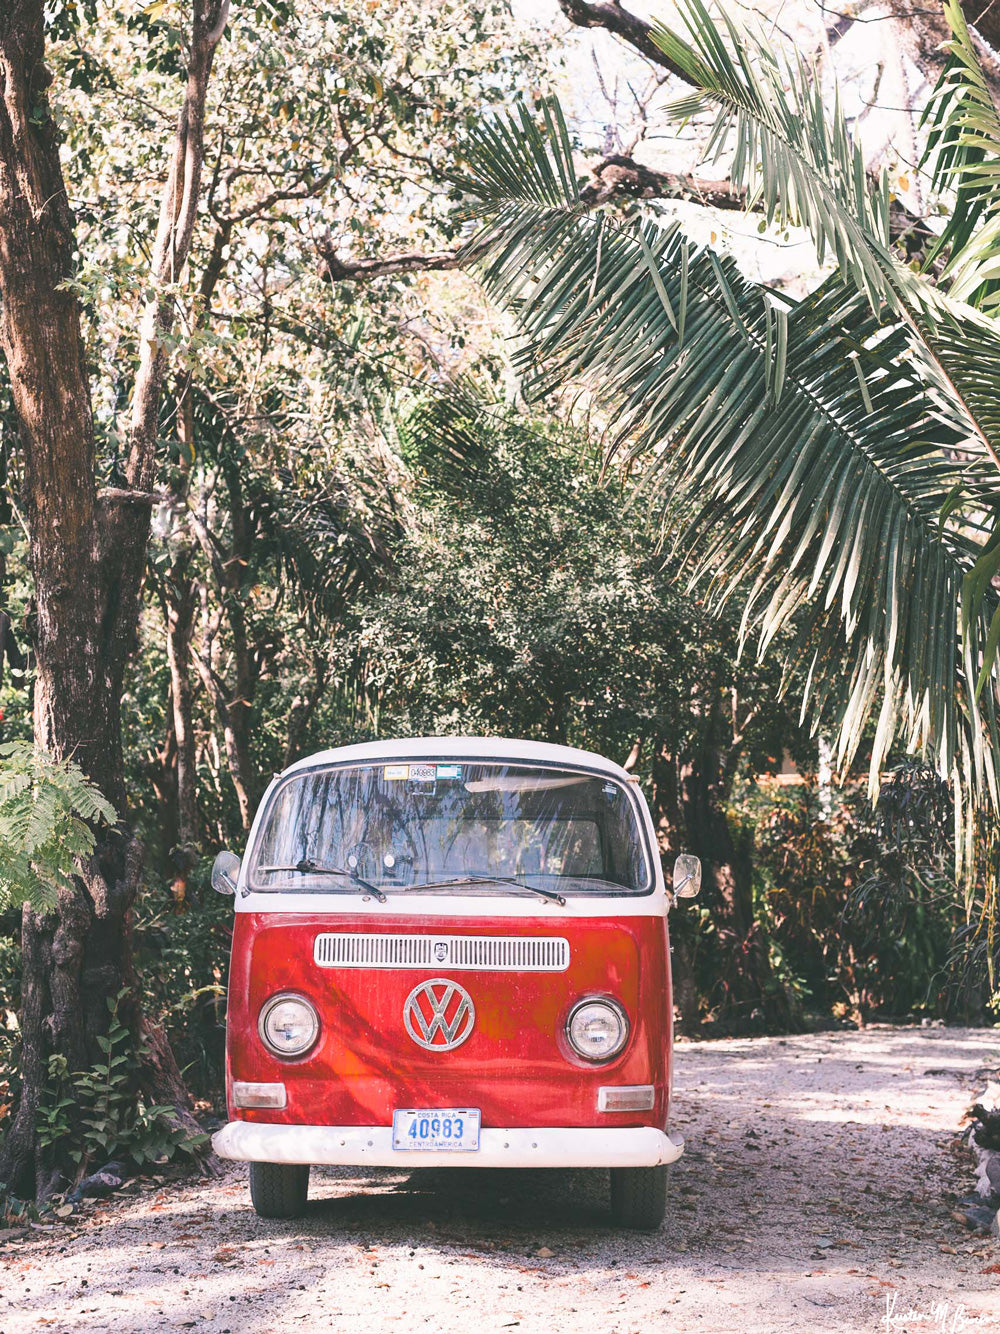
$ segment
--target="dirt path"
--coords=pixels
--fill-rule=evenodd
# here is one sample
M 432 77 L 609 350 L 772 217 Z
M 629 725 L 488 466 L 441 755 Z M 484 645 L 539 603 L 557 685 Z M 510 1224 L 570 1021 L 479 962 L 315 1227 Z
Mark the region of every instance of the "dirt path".
M 972 1182 L 969 1158 L 957 1148 L 953 1133 L 983 1067 L 1000 1065 L 1000 1032 L 877 1028 L 863 1033 L 685 1044 L 677 1050 L 675 1114 L 689 1147 L 673 1174 L 671 1215 L 657 1235 L 615 1233 L 605 1215 L 606 1180 L 597 1172 L 532 1173 L 453 1171 L 313 1173 L 309 1214 L 300 1224 L 263 1223 L 252 1214 L 242 1172 L 214 1182 L 159 1189 L 99 1206 L 87 1218 L 0 1248 L 0 1334 L 31 1330 L 120 1331 L 192 1327 L 210 1334 L 280 1331 L 392 1331 L 644 1334 L 652 1330 L 705 1334 L 800 1334 L 806 1332 L 1000 1331 L 1000 1243 L 969 1237 L 949 1216 L 951 1192 Z

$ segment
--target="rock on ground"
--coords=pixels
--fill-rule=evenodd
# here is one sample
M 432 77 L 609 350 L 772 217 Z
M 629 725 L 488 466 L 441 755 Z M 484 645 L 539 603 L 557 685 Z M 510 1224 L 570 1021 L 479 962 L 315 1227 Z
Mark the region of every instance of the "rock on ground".
M 236 1168 L 219 1180 L 172 1185 L 102 1201 L 60 1226 L 0 1245 L 0 1331 L 125 1331 L 194 1328 L 207 1334 L 283 1334 L 287 1331 L 393 1331 L 635 1334 L 659 1331 L 710 1334 L 854 1334 L 1000 1328 L 1000 1244 L 968 1234 L 951 1216 L 956 1196 L 968 1193 L 974 1168 L 955 1131 L 986 1070 L 1000 1066 L 1000 1032 L 877 1027 L 861 1032 L 681 1044 L 676 1053 L 674 1118 L 689 1147 L 673 1172 L 671 1213 L 658 1235 L 613 1231 L 606 1215 L 607 1178 L 601 1172 L 314 1171 L 308 1217 L 297 1223 L 266 1223 L 251 1213 L 243 1169 Z

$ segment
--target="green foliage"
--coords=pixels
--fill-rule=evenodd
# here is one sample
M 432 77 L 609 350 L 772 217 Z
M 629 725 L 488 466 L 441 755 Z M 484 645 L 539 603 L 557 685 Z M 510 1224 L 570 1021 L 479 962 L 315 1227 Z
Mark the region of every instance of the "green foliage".
M 207 891 L 208 864 L 193 874 L 188 910 L 181 915 L 157 906 L 151 891 L 139 902 L 133 926 L 134 963 L 141 986 L 142 1011 L 149 1021 L 162 1026 L 199 1109 L 221 1111 L 225 1036 L 225 993 L 232 929 L 232 901 Z M 69 1071 L 60 1057 L 52 1057 L 46 1098 L 39 1110 L 39 1132 L 47 1143 L 82 1147 L 96 1160 L 103 1152 L 95 1133 L 118 1136 L 119 1149 L 140 1161 L 140 1155 L 188 1155 L 199 1143 L 178 1137 L 169 1115 L 137 1101 L 135 1093 L 139 1054 L 124 1061 L 118 1059 L 129 1052 L 118 1012 L 120 1001 L 110 1013 L 112 1049 L 94 1068 L 82 1074 Z M 13 912 L 0 919 L 0 1138 L 11 1113 L 18 1088 L 19 1037 L 14 1015 L 18 1002 L 21 960 Z M 102 1125 L 81 1130 L 80 1115 L 103 1121 Z
M 732 180 L 749 188 L 751 201 L 763 201 L 766 219 L 800 223 L 811 230 L 820 260 L 828 250 L 836 257 L 841 279 L 864 294 L 875 317 L 885 324 L 904 323 L 923 374 L 941 393 L 943 409 L 967 440 L 969 453 L 996 461 L 1000 448 L 1000 406 L 990 388 L 1000 374 L 1000 326 L 909 267 L 890 250 L 888 237 L 889 191 L 885 172 L 874 187 L 869 184 L 860 145 L 853 139 L 837 98 L 832 108 L 824 102 L 819 83 L 800 58 L 783 60 L 764 33 L 738 26 L 724 14 L 717 23 L 700 0 L 685 0 L 680 9 L 689 39 L 664 27 L 655 30 L 654 41 L 683 68 L 698 90 L 674 105 L 674 114 L 682 120 L 705 108 L 717 113 L 712 146 L 719 149 L 733 131 L 735 144 Z M 945 108 L 945 122 L 970 117 L 961 98 Z M 980 179 L 996 169 L 996 156 L 989 165 L 977 164 Z M 983 78 L 970 44 L 963 53 Z
M 736 628 L 731 620 L 715 618 L 698 596 L 686 597 L 660 548 L 661 530 L 600 479 L 597 459 L 577 433 L 504 406 L 482 388 L 467 384 L 447 395 L 428 395 L 410 405 L 400 424 L 401 443 L 418 475 L 423 518 L 398 548 L 392 580 L 384 593 L 357 604 L 352 634 L 342 637 L 338 662 L 345 674 L 360 674 L 378 733 L 488 733 L 556 740 L 625 758 L 639 737 L 677 749 L 699 730 L 707 697 L 723 699 L 735 688 L 761 701 L 760 722 L 747 742 L 755 745 L 774 721 L 788 729 L 786 713 L 774 700 L 779 678 L 772 670 L 735 667 Z
M 875 809 L 858 783 L 821 790 L 813 782 L 777 791 L 744 786 L 736 797 L 739 811 L 756 825 L 755 899 L 757 915 L 804 1010 L 816 1014 L 847 1014 L 864 1022 L 874 1017 L 900 1018 L 917 1014 L 979 1020 L 985 995 L 985 969 L 978 977 L 962 976 L 953 965 L 953 947 L 966 919 L 953 877 L 953 813 L 947 788 L 928 766 L 906 764 L 887 777 Z
M 795 626 L 816 704 L 840 715 L 840 762 L 849 764 L 873 714 L 880 720 L 870 758 L 873 782 L 897 732 L 909 747 L 925 744 L 950 776 L 960 754 L 969 767 L 982 742 L 975 692 L 961 656 L 958 616 L 963 584 L 980 551 L 965 516 L 943 517 L 956 488 L 988 490 L 998 482 L 991 464 L 955 460 L 963 434 L 940 418 L 939 401 L 912 364 L 910 335 L 902 322 L 886 329 L 856 294 L 832 280 L 803 302 L 786 304 L 743 278 L 733 262 L 692 246 L 679 229 L 577 216 L 575 184 L 553 201 L 572 164 L 558 114 L 549 114 L 545 131 L 523 129 L 524 110 L 476 132 L 466 156 L 481 211 L 489 215 L 477 243 L 485 249 L 484 274 L 489 291 L 514 308 L 527 341 L 520 360 L 541 388 L 577 379 L 596 392 L 610 419 L 611 453 L 623 452 L 626 471 L 641 468 L 656 505 L 688 518 L 677 545 L 696 554 L 695 573 L 712 573 L 720 606 L 743 590 L 745 636 L 756 630 L 761 653 L 785 626 Z M 983 640 L 996 595 L 986 592 L 968 625 Z
M 936 605 L 928 654 L 904 658 L 899 670 L 887 655 L 884 687 L 851 696 L 863 714 L 880 707 L 880 733 L 890 731 L 899 712 L 914 743 L 969 797 L 957 857 L 970 873 L 977 857 L 975 804 L 987 801 L 1000 814 L 1000 679 L 997 672 L 1000 612 L 990 577 L 977 576 L 992 563 L 1000 469 L 1000 323 L 991 316 L 997 253 L 997 182 L 1000 169 L 1000 122 L 957 0 L 945 6 L 953 36 L 947 47 L 950 56 L 931 108 L 932 130 L 923 159 L 935 161 L 936 182 L 956 189 L 955 211 L 941 240 L 951 250 L 942 277 L 913 272 L 888 245 L 888 183 L 884 172 L 875 189 L 868 183 L 860 147 L 852 138 L 838 102 L 825 106 L 817 82 L 801 60 L 782 62 L 769 39 L 724 17 L 717 25 L 700 0 L 687 0 L 681 10 L 690 41 L 663 27 L 654 40 L 685 69 L 699 90 L 674 106 L 679 118 L 710 108 L 717 114 L 713 140 L 717 147 L 735 132 L 734 179 L 764 203 L 766 218 L 800 222 L 811 230 L 820 259 L 827 247 L 835 254 L 842 279 L 864 293 L 877 324 L 901 330 L 906 351 L 930 398 L 964 439 L 961 455 L 971 466 L 941 503 L 941 524 L 957 528 L 980 549 L 963 582 L 956 655 L 954 597 Z M 885 528 L 863 543 L 863 567 L 880 579 L 875 595 L 899 596 L 875 551 L 895 551 Z M 845 635 L 853 641 L 855 673 L 862 654 L 899 641 L 854 630 L 848 614 Z M 893 471 L 909 469 L 906 452 L 896 451 Z M 927 437 L 942 452 L 949 447 L 938 431 Z M 872 788 L 882 755 L 875 753 L 872 765 Z M 868 528 L 871 513 L 860 509 L 858 518 Z M 930 571 L 922 560 L 922 592 Z M 861 388 L 869 377 L 858 367 Z M 848 716 L 842 736 L 852 731 Z
M 378 0 L 343 10 L 267 0 L 233 8 L 207 113 L 205 192 L 189 265 L 169 293 L 180 314 L 168 340 L 158 487 L 172 498 L 156 510 L 138 649 L 129 662 L 124 722 L 131 818 L 147 842 L 149 874 L 131 923 L 143 1011 L 165 1029 L 195 1097 L 219 1099 L 231 909 L 185 864 L 187 912 L 177 912 L 166 887 L 178 868 L 173 705 L 165 627 L 187 605 L 192 619 L 189 676 L 198 801 L 192 845 L 239 845 L 244 836 L 224 733 L 242 725 L 254 780 L 301 752 L 373 734 L 496 732 L 568 741 L 623 759 L 641 742 L 638 776 L 649 784 L 656 747 L 689 764 L 730 745 L 750 775 L 804 740 L 776 697 L 811 690 L 820 709 L 844 720 L 841 757 L 872 752 L 873 773 L 899 738 L 985 788 L 997 703 L 988 665 L 1000 632 L 995 531 L 998 360 L 994 345 L 996 132 L 963 19 L 949 0 L 953 39 L 930 130 L 937 184 L 959 192 L 932 270 L 911 274 L 888 240 L 886 180 L 870 185 L 861 152 L 812 70 L 689 2 L 684 33 L 656 37 L 699 84 L 674 113 L 717 117 L 712 148 L 736 148 L 734 175 L 768 219 L 807 224 L 838 275 L 800 303 L 763 289 L 676 229 L 584 211 L 571 133 L 550 101 L 552 49 L 513 21 L 506 0 Z M 860 792 L 839 793 L 827 812 L 807 787 L 794 797 L 740 796 L 729 815 L 741 849 L 758 841 L 753 920 L 790 1013 L 943 1011 L 948 944 L 962 919 L 929 811 L 873 819 Z M 59 0 L 48 7 L 50 96 L 80 229 L 81 262 L 65 283 L 82 303 L 101 479 L 120 483 L 128 401 L 168 127 L 176 122 L 184 59 L 178 4 L 159 1 L 115 24 L 90 0 Z M 49 766 L 25 746 L 0 752 L 0 910 L 26 897 L 44 908 L 92 845 L 92 822 L 114 818 L 69 766 Z M 116 1008 L 99 1064 L 81 1073 L 54 1057 L 38 1129 L 49 1149 L 70 1137 L 79 1162 L 126 1152 L 139 1161 L 185 1152 L 162 1109 L 136 1103 L 137 1070 Z M 428 392 L 480 363 L 498 384 L 504 374 L 471 281 L 457 272 L 349 283 L 350 262 L 455 245 L 471 211 L 482 219 L 486 282 L 520 320 L 527 392 L 583 381 L 573 425 L 560 425 L 463 379 L 461 393 Z M 708 1013 L 724 1014 L 738 961 L 705 901 L 677 916 Z M 0 581 L 22 645 L 31 639 L 27 553 L 13 510 L 1 507 Z M 14 1020 L 0 1024 L 0 1121 L 16 1090 Z M 0 694 L 8 737 L 31 731 L 21 672 Z M 788 669 L 736 659 L 741 640 L 793 642 Z M 0 936 L 0 1015 L 17 1007 L 18 950 Z M 604 429 L 625 488 L 601 482 L 595 435 Z M 17 458 L 16 422 L 2 400 L 0 463 Z M 540 110 L 491 117 L 523 95 Z M 461 181 L 448 171 L 461 144 L 470 144 Z
M 58 1147 L 83 1169 L 89 1164 L 123 1155 L 139 1165 L 164 1162 L 179 1156 L 194 1157 L 208 1136 L 192 1135 L 176 1123 L 172 1106 L 147 1104 L 136 1092 L 141 1054 L 135 1050 L 130 1032 L 118 1013 L 126 991 L 107 1001 L 110 1017 L 108 1031 L 96 1039 L 105 1057 L 86 1071 L 71 1072 L 63 1054 L 52 1054 L 48 1064 L 48 1083 L 38 1109 L 37 1132 L 42 1149 Z
M 947 0 L 943 9 L 953 37 L 944 45 L 949 57 L 923 119 L 930 127 L 922 166 L 932 165 L 934 186 L 955 191 L 955 205 L 939 238 L 928 254 L 924 267 L 928 267 L 944 252 L 950 253 L 943 277 L 948 281 L 950 293 L 991 314 L 1000 315 L 1000 119 L 958 0 Z
M 16 1075 L 19 1053 L 19 1036 L 16 1017 L 16 1009 L 19 1002 L 21 961 L 19 945 L 14 936 L 15 927 L 14 912 L 0 916 L 0 1132 L 11 1114 L 18 1084 Z
M 163 1027 L 191 1095 L 220 1110 L 221 1078 L 225 1054 L 225 996 L 233 922 L 232 900 L 208 889 L 209 860 L 190 879 L 188 910 L 180 914 L 161 907 L 150 894 L 139 904 L 134 927 L 137 972 L 142 982 L 143 1012 Z
M 118 818 L 112 806 L 72 762 L 57 762 L 23 741 L 0 744 L 0 912 L 25 900 L 41 911 L 54 905 L 59 889 L 68 885 L 78 859 L 88 856 L 94 848 L 93 824 L 99 822 L 115 823 Z

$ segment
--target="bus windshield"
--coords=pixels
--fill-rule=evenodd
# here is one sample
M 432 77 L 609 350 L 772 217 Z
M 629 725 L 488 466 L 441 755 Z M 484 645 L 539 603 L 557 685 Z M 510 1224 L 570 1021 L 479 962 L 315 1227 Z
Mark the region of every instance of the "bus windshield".
M 300 772 L 285 780 L 272 795 L 251 854 L 247 885 L 257 891 L 356 893 L 359 885 L 387 894 L 428 889 L 469 893 L 494 893 L 513 881 L 528 888 L 562 894 L 640 894 L 652 889 L 653 878 L 635 801 L 624 784 L 609 776 L 569 769 L 497 763 L 430 761 L 341 766 Z

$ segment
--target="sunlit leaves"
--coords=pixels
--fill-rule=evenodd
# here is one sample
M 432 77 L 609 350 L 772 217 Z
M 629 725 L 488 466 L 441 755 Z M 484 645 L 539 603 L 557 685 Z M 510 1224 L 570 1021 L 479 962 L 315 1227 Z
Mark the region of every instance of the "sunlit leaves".
M 884 171 L 876 184 L 869 183 L 860 146 L 851 136 L 838 101 L 827 107 L 819 83 L 801 58 L 781 59 L 770 42 L 756 30 L 739 28 L 724 14 L 717 23 L 701 0 L 682 0 L 681 11 L 688 37 L 664 28 L 655 29 L 654 40 L 688 75 L 698 88 L 673 105 L 674 116 L 682 119 L 707 110 L 715 114 L 710 151 L 733 148 L 732 182 L 748 187 L 750 202 L 762 202 L 767 220 L 805 225 L 812 233 L 820 262 L 829 253 L 837 262 L 842 279 L 864 293 L 875 316 L 907 322 L 928 376 L 939 381 L 950 412 L 960 421 L 974 451 L 990 451 L 1000 474 L 1000 415 L 996 394 L 987 388 L 1000 370 L 1000 326 L 942 291 L 900 262 L 889 246 L 889 181 Z
M 953 35 L 946 47 L 949 58 L 923 119 L 931 127 L 922 165 L 933 164 L 935 186 L 955 194 L 955 205 L 935 246 L 931 248 L 926 263 L 931 264 L 943 250 L 950 254 L 944 277 L 951 293 L 992 314 L 1000 313 L 1000 119 L 958 0 L 946 0 L 945 14 Z
M 744 280 L 733 263 L 691 246 L 679 229 L 596 221 L 582 214 L 571 191 L 554 205 L 549 182 L 568 166 L 568 150 L 553 128 L 521 136 L 516 112 L 504 133 L 475 134 L 467 151 L 469 183 L 487 217 L 473 250 L 484 249 L 483 272 L 488 289 L 515 311 L 526 339 L 521 362 L 536 390 L 573 379 L 593 389 L 607 413 L 613 446 L 633 475 L 638 467 L 655 502 L 689 518 L 681 550 L 695 571 L 712 570 L 720 600 L 744 599 L 744 632 L 764 649 L 783 626 L 794 626 L 810 662 L 810 692 L 841 720 L 840 758 L 848 762 L 874 723 L 873 775 L 897 736 L 911 747 L 927 747 L 944 773 L 964 765 L 971 782 L 989 783 L 993 697 L 981 714 L 969 661 L 979 662 L 996 596 L 989 590 L 967 623 L 963 648 L 959 615 L 962 586 L 980 551 L 967 514 L 941 517 L 956 489 L 988 508 L 999 486 L 991 460 L 969 450 L 962 408 L 949 401 L 946 381 L 926 380 L 912 325 L 901 317 L 886 325 L 852 287 L 832 281 L 802 304 L 777 299 Z M 529 169 L 526 158 L 549 157 Z
M 58 763 L 26 742 L 11 742 L 0 746 L 0 911 L 27 900 L 40 911 L 53 906 L 59 888 L 67 884 L 79 860 L 92 852 L 95 840 L 93 826 L 102 822 L 113 824 L 118 819 L 113 808 L 73 763 Z

